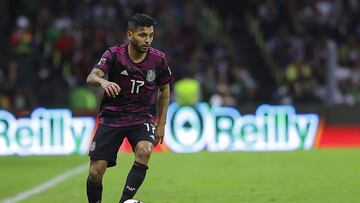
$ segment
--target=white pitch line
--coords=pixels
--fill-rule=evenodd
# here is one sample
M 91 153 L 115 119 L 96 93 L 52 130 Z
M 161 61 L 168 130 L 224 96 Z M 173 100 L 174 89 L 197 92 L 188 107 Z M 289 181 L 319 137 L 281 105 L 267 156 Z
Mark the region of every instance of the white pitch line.
M 66 172 L 48 181 L 29 190 L 18 194 L 13 197 L 8 198 L 2 201 L 2 203 L 14 203 L 27 199 L 32 196 L 36 194 L 40 193 L 53 187 L 71 177 L 80 173 L 84 171 L 88 168 L 88 164 L 84 164 Z

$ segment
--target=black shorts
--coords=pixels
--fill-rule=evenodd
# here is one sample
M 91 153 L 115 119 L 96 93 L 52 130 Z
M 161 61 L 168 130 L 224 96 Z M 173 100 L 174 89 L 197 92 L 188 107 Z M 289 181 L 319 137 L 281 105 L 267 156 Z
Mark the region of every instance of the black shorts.
M 107 167 L 112 167 L 116 165 L 117 154 L 120 147 L 125 137 L 126 137 L 134 150 L 138 142 L 143 141 L 150 141 L 154 146 L 156 137 L 155 136 L 155 126 L 151 123 L 144 123 L 146 124 L 124 127 L 112 127 L 106 126 L 99 124 L 94 136 L 93 140 L 90 146 L 89 155 L 91 160 L 105 160 L 109 163 Z

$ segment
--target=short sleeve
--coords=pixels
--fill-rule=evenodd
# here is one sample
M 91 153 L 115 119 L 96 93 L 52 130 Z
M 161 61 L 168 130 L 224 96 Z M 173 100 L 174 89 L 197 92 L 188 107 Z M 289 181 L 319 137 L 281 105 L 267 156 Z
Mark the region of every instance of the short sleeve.
M 166 58 L 167 57 L 164 57 L 161 65 L 159 78 L 158 81 L 158 85 L 160 86 L 164 85 L 173 81 L 173 78 L 171 70 L 168 62 Z
M 107 74 L 109 69 L 109 66 L 112 56 L 111 52 L 108 50 L 106 50 L 102 55 L 100 59 L 96 65 L 95 64 L 95 68 L 101 69 L 103 72 Z

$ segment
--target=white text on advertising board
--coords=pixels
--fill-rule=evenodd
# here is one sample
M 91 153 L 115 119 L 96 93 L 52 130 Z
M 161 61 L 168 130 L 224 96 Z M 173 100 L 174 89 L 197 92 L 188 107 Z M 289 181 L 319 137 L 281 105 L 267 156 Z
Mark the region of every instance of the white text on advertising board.
M 241 115 L 239 111 L 232 107 L 210 106 L 205 103 L 200 103 L 195 106 L 179 106 L 174 103 L 169 106 L 166 129 L 165 143 L 173 152 L 186 153 L 197 152 L 202 150 L 215 151 L 286 151 L 300 149 L 311 149 L 315 139 L 319 121 L 318 114 L 297 114 L 292 106 L 277 106 L 263 105 L 258 108 L 254 115 Z M 73 117 L 71 111 L 67 109 L 50 109 L 38 108 L 33 111 L 29 118 L 16 118 L 9 112 L 0 109 L 0 155 L 35 155 L 68 154 L 76 153 L 83 154 L 87 153 L 90 139 L 95 126 L 95 119 L 91 117 Z
M 4 110 L 0 110 L 0 155 L 34 155 L 71 154 L 76 153 L 83 154 L 87 153 L 89 143 L 95 124 L 95 119 L 92 117 L 72 117 L 71 111 L 67 109 L 50 109 L 38 108 L 32 112 L 29 118 L 20 118 L 16 119 L 12 114 Z
M 300 149 L 311 150 L 316 135 L 319 119 L 318 115 L 314 114 L 296 114 L 295 109 L 291 106 L 284 105 L 280 106 L 262 105 L 258 107 L 254 115 L 241 115 L 239 111 L 234 108 L 228 107 L 214 106 L 210 107 L 207 103 L 200 103 L 195 106 L 179 106 L 173 102 L 169 107 L 166 130 L 165 143 L 172 151 L 183 153 L 197 152 L 202 150 L 215 151 L 286 151 Z

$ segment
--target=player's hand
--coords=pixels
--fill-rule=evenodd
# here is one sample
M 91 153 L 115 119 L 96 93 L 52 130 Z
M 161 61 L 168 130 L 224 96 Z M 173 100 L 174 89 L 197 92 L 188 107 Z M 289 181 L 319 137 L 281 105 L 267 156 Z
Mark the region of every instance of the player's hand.
M 103 81 L 105 82 L 101 82 L 101 86 L 105 91 L 108 96 L 111 97 L 115 98 L 119 93 L 120 93 L 121 89 L 119 85 L 113 82 L 107 81 Z
M 155 147 L 158 143 L 162 144 L 163 142 L 164 137 L 165 125 L 163 124 L 158 124 L 156 127 L 156 136 Z

